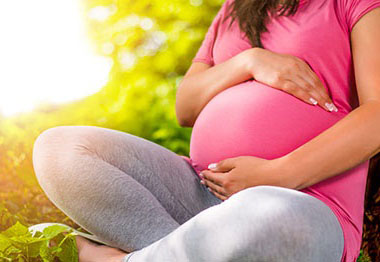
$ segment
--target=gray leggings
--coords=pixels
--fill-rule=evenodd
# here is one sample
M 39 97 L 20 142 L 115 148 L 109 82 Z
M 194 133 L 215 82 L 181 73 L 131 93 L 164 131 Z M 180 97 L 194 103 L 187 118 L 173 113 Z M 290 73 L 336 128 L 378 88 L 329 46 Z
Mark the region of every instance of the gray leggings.
M 340 224 L 331 209 L 317 198 L 296 190 L 268 185 L 252 187 L 238 192 L 225 201 L 220 200 L 203 185 L 191 166 L 177 154 L 149 140 L 124 132 L 93 126 L 61 126 L 45 130 L 34 143 L 33 162 L 38 181 L 50 200 L 68 216 L 78 224 L 110 245 L 131 253 L 125 256 L 124 261 L 135 262 L 145 261 L 154 262 L 177 262 L 278 261 L 339 262 L 342 256 L 344 240 Z

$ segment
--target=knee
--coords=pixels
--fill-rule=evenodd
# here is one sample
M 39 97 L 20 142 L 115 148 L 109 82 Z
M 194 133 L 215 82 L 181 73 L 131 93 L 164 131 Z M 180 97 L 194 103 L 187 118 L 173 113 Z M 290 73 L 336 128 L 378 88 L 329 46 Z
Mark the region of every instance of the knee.
M 54 162 L 53 158 L 59 150 L 57 149 L 60 147 L 59 143 L 62 142 L 64 135 L 64 127 L 53 127 L 42 132 L 37 138 L 34 142 L 33 149 L 33 158 L 32 156 L 34 170 L 38 179 L 41 178 L 41 175 L 47 173 L 42 171 L 47 171 Z
M 235 194 L 221 204 L 210 207 L 197 215 L 198 220 L 189 220 L 193 228 L 188 232 L 197 232 L 197 243 L 207 248 L 207 250 L 200 248 L 201 252 L 207 254 L 211 245 L 217 244 L 221 250 L 226 250 L 225 257 L 231 258 L 228 261 L 329 261 L 320 258 L 322 253 L 324 257 L 328 257 L 335 252 L 334 247 L 336 238 L 336 234 L 333 227 L 329 226 L 329 214 L 323 204 L 318 200 L 302 192 L 285 188 L 272 186 L 258 186 L 245 189 Z
M 275 186 L 265 185 L 259 185 L 261 186 L 250 187 L 240 191 L 231 196 L 226 202 L 230 202 L 231 206 L 236 209 L 237 213 L 253 212 L 257 215 L 261 214 L 264 216 L 269 215 L 265 212 L 270 212 L 272 216 L 277 214 L 281 215 L 280 212 L 285 210 L 284 208 L 286 204 L 286 197 L 285 197 L 290 189 Z
M 309 195 L 305 195 L 300 192 L 286 188 L 266 185 L 248 188 L 240 191 L 225 201 L 226 205 L 229 202 L 230 207 L 226 209 L 230 217 L 231 223 L 238 220 L 241 225 L 243 235 L 245 235 L 248 228 L 254 231 L 251 235 L 255 237 L 251 240 L 256 241 L 256 244 L 271 243 L 267 236 L 276 235 L 276 240 L 282 243 L 291 243 L 295 246 L 303 246 L 305 242 L 309 243 L 313 241 L 313 234 L 315 231 L 313 224 L 317 218 L 311 218 L 306 210 L 310 209 L 310 206 L 315 204 Z
M 276 190 L 270 186 L 258 186 L 247 188 L 236 193 L 225 201 L 214 207 L 215 211 L 212 215 L 216 216 L 224 224 L 229 225 L 238 223 L 235 232 L 237 234 L 246 234 L 246 228 L 256 229 L 252 225 L 260 224 L 260 228 L 264 231 L 266 227 L 271 227 L 273 220 L 281 219 L 285 212 L 286 208 L 284 202 L 275 194 L 271 191 Z
M 255 221 L 260 220 L 264 226 L 278 220 L 282 221 L 292 216 L 292 212 L 296 211 L 294 204 L 300 204 L 297 208 L 299 211 L 307 200 L 298 201 L 302 193 L 291 189 L 281 187 L 266 185 L 259 186 L 252 187 L 239 191 L 224 202 L 230 202 L 231 209 L 236 212 L 231 212 L 233 215 L 245 217 L 247 220 L 254 219 Z
M 32 156 L 33 166 L 37 180 L 43 189 L 51 191 L 61 185 L 62 186 L 63 175 L 65 174 L 64 169 L 70 166 L 70 161 L 74 156 L 76 149 L 75 144 L 80 144 L 80 137 L 74 135 L 76 126 L 58 126 L 56 127 L 50 128 L 42 132 L 35 141 L 33 147 L 33 154 Z

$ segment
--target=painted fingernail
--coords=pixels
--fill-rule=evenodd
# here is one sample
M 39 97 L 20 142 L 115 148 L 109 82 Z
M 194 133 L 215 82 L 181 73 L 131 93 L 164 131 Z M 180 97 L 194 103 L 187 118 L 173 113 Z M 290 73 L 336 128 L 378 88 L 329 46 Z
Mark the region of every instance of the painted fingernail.
M 208 169 L 212 169 L 216 168 L 217 163 L 216 165 L 216 163 L 212 163 L 208 165 Z
M 206 183 L 202 180 L 200 180 L 201 185 L 202 184 L 204 184 Z
M 313 103 L 311 104 L 316 105 L 318 103 L 314 98 L 310 97 L 309 100 Z
M 325 105 L 328 109 L 330 112 L 334 110 L 333 105 L 334 104 L 326 102 Z
M 333 104 L 334 110 L 336 112 L 338 112 L 338 108 L 334 105 L 336 104 Z

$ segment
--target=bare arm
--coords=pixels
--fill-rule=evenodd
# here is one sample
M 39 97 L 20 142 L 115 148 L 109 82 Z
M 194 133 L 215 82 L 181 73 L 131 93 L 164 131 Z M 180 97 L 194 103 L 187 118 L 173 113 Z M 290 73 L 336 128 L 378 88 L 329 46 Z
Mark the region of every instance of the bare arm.
M 178 86 L 176 97 L 176 115 L 179 124 L 184 127 L 192 127 L 199 114 L 208 102 L 216 95 L 231 86 L 252 78 L 252 74 L 250 73 L 248 64 L 250 63 L 251 55 L 255 48 L 250 48 L 229 59 L 224 62 L 211 67 L 210 65 L 204 63 L 198 62 L 193 63 Z
M 294 187 L 297 191 L 339 174 L 360 164 L 380 152 L 380 33 L 378 29 L 380 26 L 380 8 L 377 8 L 367 14 L 356 24 L 351 33 L 353 58 L 356 83 L 360 105 L 331 127 L 300 147 L 281 158 L 285 161 L 282 166 L 287 169 L 286 172 L 292 181 L 298 181 Z
M 342 173 L 357 166 L 380 152 L 380 36 L 380 7 L 364 15 L 361 19 L 353 28 L 351 33 L 352 49 L 356 83 L 360 106 L 353 110 L 331 127 L 293 151 L 279 158 L 269 160 L 252 156 L 241 156 L 224 159 L 216 163 L 214 167 L 210 166 L 200 173 L 204 183 L 214 195 L 223 200 L 246 188 L 261 185 L 270 185 L 300 190 Z
M 182 126 L 192 127 L 199 114 L 208 102 L 216 95 L 227 88 L 249 79 L 254 79 L 259 82 L 288 93 L 308 103 L 317 103 L 323 108 L 328 111 L 334 110 L 325 103 L 330 103 L 334 107 L 333 103 L 321 81 L 315 73 L 306 62 L 293 55 L 277 53 L 259 47 L 255 47 L 243 51 L 225 62 L 212 67 L 208 64 L 195 62 L 193 63 L 184 77 L 177 92 L 176 107 L 176 111 L 178 122 Z M 310 98 L 315 98 L 315 101 L 311 101 Z

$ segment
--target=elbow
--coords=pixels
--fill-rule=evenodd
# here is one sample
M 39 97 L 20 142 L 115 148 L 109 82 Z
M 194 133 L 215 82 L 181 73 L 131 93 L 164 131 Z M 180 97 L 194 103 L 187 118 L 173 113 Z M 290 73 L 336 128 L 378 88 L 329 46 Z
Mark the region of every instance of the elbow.
M 194 122 L 191 117 L 187 114 L 183 113 L 185 111 L 189 112 L 187 111 L 189 110 L 181 110 L 179 107 L 178 103 L 176 103 L 176 115 L 177 123 L 182 127 L 192 127 L 194 123 Z
M 176 119 L 179 126 L 184 127 L 186 124 L 186 120 L 180 115 L 178 110 L 176 105 Z
M 182 127 L 193 127 L 191 125 L 186 122 L 179 122 L 178 120 L 179 125 Z
M 179 125 L 182 127 L 193 127 L 193 125 L 194 125 L 192 121 L 178 121 Z
M 189 117 L 184 117 L 184 115 L 179 113 L 179 111 L 180 110 L 176 109 L 176 115 L 177 123 L 182 127 L 192 127 L 193 125 L 193 121 L 191 121 Z
M 192 127 L 193 125 L 192 117 L 190 113 L 188 113 L 192 111 L 190 109 L 189 111 L 188 105 L 186 108 L 186 101 L 182 101 L 181 96 L 180 98 L 179 93 L 177 90 L 175 106 L 175 110 L 177 122 L 181 127 Z

